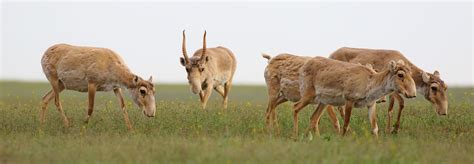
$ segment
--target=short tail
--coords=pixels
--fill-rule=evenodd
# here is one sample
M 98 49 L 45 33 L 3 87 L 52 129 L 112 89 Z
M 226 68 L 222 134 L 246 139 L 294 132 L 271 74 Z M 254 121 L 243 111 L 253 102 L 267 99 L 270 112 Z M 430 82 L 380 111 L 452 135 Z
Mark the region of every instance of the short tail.
M 271 58 L 271 56 L 267 54 L 263 53 L 262 52 L 262 57 L 267 59 L 269 61 Z

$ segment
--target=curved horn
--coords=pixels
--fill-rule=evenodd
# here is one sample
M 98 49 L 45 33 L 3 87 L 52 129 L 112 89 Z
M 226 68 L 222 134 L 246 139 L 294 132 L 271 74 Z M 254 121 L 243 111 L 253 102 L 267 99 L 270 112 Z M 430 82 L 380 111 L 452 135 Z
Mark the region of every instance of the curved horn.
M 205 30 L 203 38 L 203 48 L 201 58 L 205 56 L 206 48 L 206 32 L 207 34 L 206 30 Z
M 190 61 L 188 55 L 187 56 L 186 45 L 185 30 L 183 30 L 182 35 L 183 35 L 182 46 L 182 52 L 185 59 L 186 63 L 189 63 Z

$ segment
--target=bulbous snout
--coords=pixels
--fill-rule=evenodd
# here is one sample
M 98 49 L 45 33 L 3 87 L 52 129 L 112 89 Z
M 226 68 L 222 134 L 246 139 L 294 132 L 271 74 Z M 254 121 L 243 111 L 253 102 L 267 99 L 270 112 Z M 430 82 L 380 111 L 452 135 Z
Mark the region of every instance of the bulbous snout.
M 192 90 L 193 95 L 194 94 L 198 94 L 201 90 L 198 88 L 193 87 Z
M 147 101 L 143 107 L 142 105 L 143 114 L 148 117 L 153 117 L 155 116 L 156 108 L 155 100 L 154 96 L 150 96 L 148 100 L 148 103 Z
M 407 79 L 406 79 L 404 83 L 406 84 L 404 84 L 405 88 L 404 86 L 405 90 L 404 93 L 404 97 L 409 98 L 415 98 L 416 96 L 416 86 L 414 80 L 411 78 Z
M 192 93 L 197 94 L 201 92 L 201 84 L 200 82 L 196 80 L 191 80 L 193 81 L 189 81 L 190 86 L 191 84 L 191 89 Z
M 448 107 L 447 103 L 442 103 L 436 106 L 436 107 L 438 115 L 446 116 L 448 113 Z
M 148 113 L 144 110 L 143 109 L 143 114 L 148 117 L 154 117 L 155 116 L 155 112 L 154 111 L 150 114 Z

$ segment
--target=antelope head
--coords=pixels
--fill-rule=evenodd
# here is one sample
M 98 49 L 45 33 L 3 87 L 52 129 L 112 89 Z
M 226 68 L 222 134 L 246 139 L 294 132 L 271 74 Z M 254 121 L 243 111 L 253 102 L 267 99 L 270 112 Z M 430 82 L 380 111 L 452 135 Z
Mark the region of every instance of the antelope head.
M 399 60 L 396 62 L 392 60 L 392 61 L 389 62 L 389 71 L 391 82 L 392 83 L 394 87 L 394 91 L 397 92 L 407 98 L 412 98 L 416 97 L 416 86 L 414 81 L 412 77 L 411 76 L 411 69 L 406 65 L 405 64 L 403 60 Z
M 155 104 L 155 100 L 154 93 L 155 95 L 155 90 L 154 86 L 152 82 L 152 77 L 150 76 L 149 80 L 144 80 L 141 78 L 137 76 L 135 76 L 133 80 L 134 88 L 130 88 L 129 90 L 131 94 L 135 104 L 143 111 L 143 114 L 149 117 L 154 117 L 155 115 L 156 108 Z
M 182 49 L 183 57 L 180 58 L 180 63 L 186 68 L 188 82 L 191 86 L 192 91 L 195 95 L 201 92 L 203 87 L 205 87 L 206 83 L 205 82 L 207 78 L 209 73 L 208 64 L 210 57 L 206 55 L 206 31 L 204 32 L 203 41 L 203 47 L 201 51 L 201 55 L 194 55 L 193 57 L 189 58 L 187 54 L 185 40 L 185 32 L 183 29 L 183 36 Z M 195 52 L 198 53 L 199 51 Z
M 448 86 L 440 79 L 440 75 L 438 71 L 434 71 L 434 72 L 435 73 L 431 74 L 424 72 L 422 74 L 422 79 L 425 87 L 421 89 L 424 94 L 425 99 L 426 99 L 431 102 L 436 109 L 437 113 L 440 115 L 447 115 L 448 107 L 448 100 L 446 91 Z

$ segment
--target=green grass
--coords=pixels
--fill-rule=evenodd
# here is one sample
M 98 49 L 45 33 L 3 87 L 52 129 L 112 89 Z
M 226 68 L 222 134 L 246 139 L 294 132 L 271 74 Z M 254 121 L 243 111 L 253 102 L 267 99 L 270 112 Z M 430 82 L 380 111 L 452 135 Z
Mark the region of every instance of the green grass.
M 336 135 L 325 113 L 320 124 L 321 136 L 310 141 L 303 139 L 297 141 L 291 140 L 292 120 L 291 102 L 280 106 L 277 111 L 282 135 L 271 135 L 265 131 L 264 114 L 266 107 L 266 86 L 236 86 L 231 90 L 229 109 L 225 111 L 221 108 L 221 98 L 214 92 L 207 110 L 201 110 L 197 96 L 192 94 L 186 85 L 157 85 L 157 112 L 155 118 L 146 118 L 131 102 L 127 94 L 127 108 L 136 131 L 132 133 L 128 132 L 116 99 L 112 93 L 99 93 L 96 97 L 95 112 L 85 131 L 81 131 L 86 113 L 87 97 L 85 93 L 66 91 L 61 94 L 64 109 L 72 124 L 68 130 L 64 129 L 61 119 L 53 103 L 50 103 L 44 129 L 39 131 L 39 106 L 42 95 L 51 87 L 44 83 L 0 82 L 0 163 L 171 163 L 329 163 L 474 163 L 474 119 L 473 110 L 474 88 L 449 88 L 450 102 L 448 117 L 437 116 L 431 108 L 429 103 L 421 98 L 406 101 L 406 107 L 403 114 L 400 134 L 394 135 L 384 133 L 387 105 L 383 104 L 377 105 L 380 131 L 380 136 L 377 140 L 371 135 L 366 109 L 354 109 L 351 123 L 352 133 L 344 137 Z M 311 106 L 301 112 L 299 125 L 302 132 L 307 128 L 310 115 L 313 111 Z

